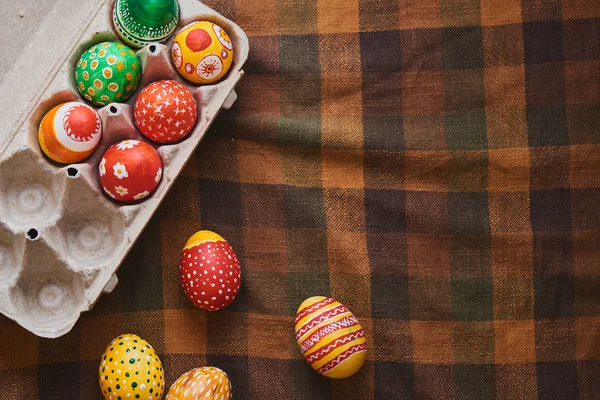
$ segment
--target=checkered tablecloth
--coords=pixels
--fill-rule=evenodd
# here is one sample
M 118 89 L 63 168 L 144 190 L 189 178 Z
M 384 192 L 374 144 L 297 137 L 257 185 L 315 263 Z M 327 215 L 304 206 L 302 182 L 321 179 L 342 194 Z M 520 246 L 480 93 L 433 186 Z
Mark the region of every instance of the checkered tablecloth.
M 137 333 L 154 345 L 163 360 L 167 386 L 188 369 L 207 364 L 223 368 L 233 381 L 234 399 L 557 399 L 599 399 L 600 390 L 600 3 L 596 0 L 210 0 L 207 4 L 237 22 L 250 36 L 251 52 L 235 107 L 222 113 L 118 273 L 120 283 L 113 294 L 103 296 L 92 312 L 84 314 L 71 333 L 56 340 L 39 339 L 6 318 L 0 318 L 0 399 L 102 399 L 97 380 L 98 359 L 111 339 L 125 332 Z M 354 377 L 337 382 L 318 376 L 302 358 L 294 341 L 293 322 L 296 309 L 306 296 L 328 295 L 346 304 L 360 320 L 368 337 L 367 363 Z M 243 264 L 243 289 L 232 308 L 211 314 L 194 308 L 180 287 L 177 265 L 186 238 L 201 228 L 217 231 L 230 242 Z

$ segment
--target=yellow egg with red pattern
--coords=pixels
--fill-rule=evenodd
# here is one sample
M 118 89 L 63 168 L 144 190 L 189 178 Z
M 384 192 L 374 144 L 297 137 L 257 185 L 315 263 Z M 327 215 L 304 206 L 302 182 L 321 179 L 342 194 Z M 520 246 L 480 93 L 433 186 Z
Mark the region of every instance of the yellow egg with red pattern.
M 347 378 L 357 372 L 364 363 L 367 351 L 365 334 L 358 320 L 346 306 L 333 299 L 321 296 L 315 296 L 304 301 L 300 306 L 297 312 L 295 322 L 295 333 L 298 345 L 306 361 L 319 373 L 327 377 L 337 379 Z
M 228 400 L 232 398 L 231 383 L 226 373 L 218 368 L 214 367 L 201 367 L 189 371 L 180 376 L 169 389 L 166 400 Z
M 216 82 L 225 76 L 232 65 L 233 55 L 233 42 L 225 30 L 215 23 L 207 21 L 197 21 L 187 25 L 178 32 L 174 39 L 172 47 L 172 59 L 177 70 L 185 79 L 198 84 L 208 84 Z
M 99 370 L 99 381 L 101 390 L 106 400 L 131 399 L 156 400 L 162 399 L 164 391 L 164 374 L 161 362 L 153 347 L 145 340 L 134 334 L 124 334 L 114 339 L 107 347 L 101 359 Z

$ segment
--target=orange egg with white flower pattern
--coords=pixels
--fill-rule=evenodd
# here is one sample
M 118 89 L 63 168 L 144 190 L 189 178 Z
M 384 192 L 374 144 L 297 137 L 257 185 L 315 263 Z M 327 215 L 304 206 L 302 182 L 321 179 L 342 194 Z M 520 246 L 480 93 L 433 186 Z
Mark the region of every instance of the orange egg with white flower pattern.
M 227 400 L 232 398 L 231 383 L 226 373 L 218 368 L 214 367 L 201 367 L 189 371 L 180 376 L 172 385 L 166 397 L 166 400 Z

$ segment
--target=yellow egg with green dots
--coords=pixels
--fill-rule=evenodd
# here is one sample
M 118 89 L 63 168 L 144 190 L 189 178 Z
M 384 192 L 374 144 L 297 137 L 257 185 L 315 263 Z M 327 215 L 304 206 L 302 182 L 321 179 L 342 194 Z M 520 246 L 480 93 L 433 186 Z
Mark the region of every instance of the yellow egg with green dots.
M 102 394 L 106 400 L 120 400 L 133 399 L 156 400 L 162 399 L 164 390 L 164 373 L 160 359 L 151 345 L 145 340 L 134 334 L 124 334 L 114 339 L 107 347 L 101 359 L 99 370 L 99 381 Z

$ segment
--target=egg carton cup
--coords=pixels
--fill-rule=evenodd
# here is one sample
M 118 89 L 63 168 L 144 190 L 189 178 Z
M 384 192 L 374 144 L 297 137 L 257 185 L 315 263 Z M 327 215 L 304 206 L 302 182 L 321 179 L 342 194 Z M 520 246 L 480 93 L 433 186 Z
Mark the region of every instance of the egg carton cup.
M 102 294 L 111 292 L 118 281 L 115 273 L 221 109 L 230 107 L 236 99 L 235 87 L 243 74 L 242 66 L 248 57 L 248 39 L 240 27 L 196 0 L 179 0 L 180 19 L 176 32 L 188 23 L 198 20 L 207 20 L 218 24 L 228 32 L 234 44 L 234 62 L 227 76 L 215 85 L 195 86 L 180 77 L 172 64 L 170 50 L 173 38 L 164 44 L 152 43 L 137 51 L 142 65 L 142 78 L 136 93 L 125 103 L 111 103 L 98 110 L 103 126 L 102 140 L 94 153 L 83 162 L 70 165 L 58 165 L 42 154 L 37 137 L 38 127 L 44 115 L 53 107 L 64 102 L 83 101 L 76 87 L 74 77 L 75 64 L 83 52 L 93 45 L 105 41 L 119 41 L 112 23 L 113 0 L 105 0 L 87 27 L 72 48 L 71 52 L 19 128 L 8 134 L 8 144 L 0 148 L 0 311 L 36 335 L 49 338 L 59 337 L 71 330 L 82 312 L 90 309 Z M 161 78 L 179 81 L 191 90 L 199 106 L 198 118 L 195 127 L 186 138 L 176 144 L 158 145 L 143 138 L 136 128 L 133 119 L 133 104 L 140 90 L 148 84 Z M 114 143 L 126 139 L 145 140 L 156 148 L 163 161 L 163 177 L 156 191 L 143 202 L 131 205 L 114 202 L 105 195 L 99 183 L 98 164 L 106 149 Z

